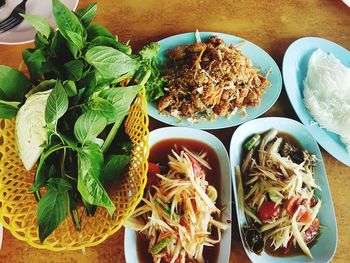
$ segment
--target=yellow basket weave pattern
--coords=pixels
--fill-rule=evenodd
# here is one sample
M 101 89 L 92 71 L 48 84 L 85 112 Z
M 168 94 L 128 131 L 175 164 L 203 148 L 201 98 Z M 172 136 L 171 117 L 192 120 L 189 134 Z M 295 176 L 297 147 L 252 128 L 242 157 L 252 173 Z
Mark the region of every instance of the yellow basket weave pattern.
M 114 221 L 104 208 L 98 208 L 94 217 L 90 217 L 84 216 L 82 223 L 82 230 L 77 233 L 72 219 L 69 216 L 42 245 L 38 237 L 37 218 L 37 203 L 32 192 L 28 192 L 32 185 L 35 172 L 35 168 L 31 172 L 26 171 L 16 151 L 15 134 L 15 120 L 0 120 L 0 222 L 6 228 L 17 238 L 25 241 L 33 247 L 47 249 L 55 251 L 68 250 L 75 250 L 97 245 L 104 241 L 108 237 L 120 229 L 128 216 L 132 213 L 142 197 L 147 178 L 147 160 L 149 152 L 148 139 L 149 141 L 148 118 L 146 110 L 147 103 L 143 94 L 144 93 L 140 93 L 134 104 L 131 107 L 125 124 L 126 132 L 130 137 L 134 146 L 130 168 L 128 174 L 117 187 L 110 191 L 109 194 L 116 207 L 115 217 Z M 81 214 L 83 208 L 80 208 L 79 214 Z

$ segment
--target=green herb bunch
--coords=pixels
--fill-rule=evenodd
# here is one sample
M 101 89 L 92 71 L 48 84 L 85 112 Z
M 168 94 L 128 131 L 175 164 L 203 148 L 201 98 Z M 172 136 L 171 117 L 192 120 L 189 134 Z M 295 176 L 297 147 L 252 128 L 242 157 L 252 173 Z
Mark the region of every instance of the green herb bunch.
M 35 37 L 35 48 L 23 50 L 23 58 L 30 74 L 30 79 L 20 72 L 5 66 L 0 66 L 0 118 L 11 118 L 16 116 L 18 110 L 29 97 L 39 92 L 50 91 L 45 110 L 45 118 L 47 134 L 47 141 L 42 145 L 43 150 L 38 163 L 32 189 L 38 202 L 37 219 L 41 243 L 71 214 L 77 230 L 81 229 L 83 215 L 78 213 L 79 203 L 84 206 L 84 214 L 93 216 L 98 206 L 105 208 L 112 217 L 116 209 L 105 189 L 109 184 L 125 173 L 130 161 L 131 146 L 130 139 L 125 134 L 122 124 L 136 96 L 152 74 L 152 69 L 144 60 L 141 54 L 133 54 L 130 46 L 122 43 L 102 25 L 91 23 L 96 13 L 97 5 L 92 4 L 74 13 L 58 0 L 53 0 L 53 12 L 58 30 L 53 29 L 46 18 L 32 15 L 24 15 L 25 19 L 38 31 Z M 147 46 L 142 52 L 147 54 Z M 118 147 L 110 147 L 112 142 Z

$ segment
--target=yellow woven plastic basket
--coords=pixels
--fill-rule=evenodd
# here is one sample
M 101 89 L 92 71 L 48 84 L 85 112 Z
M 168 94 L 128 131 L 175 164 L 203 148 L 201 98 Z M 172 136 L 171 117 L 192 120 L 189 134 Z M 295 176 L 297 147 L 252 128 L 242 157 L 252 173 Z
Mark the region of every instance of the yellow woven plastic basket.
M 120 229 L 128 216 L 132 213 L 142 197 L 147 178 L 147 160 L 149 152 L 148 139 L 149 141 L 148 118 L 146 110 L 147 103 L 143 94 L 144 93 L 140 93 L 134 104 L 131 107 L 125 124 L 126 132 L 130 137 L 134 146 L 130 168 L 128 174 L 118 186 L 114 189 L 109 194 L 116 207 L 115 217 L 114 221 L 104 208 L 98 208 L 94 217 L 89 217 L 85 216 L 82 221 L 82 230 L 77 233 L 72 219 L 68 218 L 60 225 L 58 229 L 41 244 L 38 236 L 37 219 L 37 202 L 34 197 L 33 193 L 28 192 L 33 182 L 35 170 L 29 172 L 25 170 L 19 157 L 16 150 L 15 137 L 15 120 L 0 120 L 0 221 L 3 226 L 11 231 L 14 236 L 20 240 L 24 240 L 33 247 L 56 251 L 67 250 L 75 250 L 93 246 L 101 243 L 108 237 Z

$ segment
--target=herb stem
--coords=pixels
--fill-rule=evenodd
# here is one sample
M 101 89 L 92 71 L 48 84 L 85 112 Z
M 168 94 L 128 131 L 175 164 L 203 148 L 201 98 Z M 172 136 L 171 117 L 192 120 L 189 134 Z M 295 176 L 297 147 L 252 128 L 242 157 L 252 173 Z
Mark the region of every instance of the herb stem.
M 101 148 L 101 151 L 104 153 L 106 153 L 110 146 L 123 120 L 123 119 L 116 121 L 113 125 L 110 131 Z
M 61 164 L 60 169 L 61 167 L 61 177 L 64 178 L 65 174 L 65 166 L 66 152 L 66 148 L 64 148 L 63 151 Z
M 81 227 L 78 213 L 77 209 L 73 209 L 75 210 L 72 210 L 72 214 L 73 220 L 75 224 L 77 231 L 81 231 Z

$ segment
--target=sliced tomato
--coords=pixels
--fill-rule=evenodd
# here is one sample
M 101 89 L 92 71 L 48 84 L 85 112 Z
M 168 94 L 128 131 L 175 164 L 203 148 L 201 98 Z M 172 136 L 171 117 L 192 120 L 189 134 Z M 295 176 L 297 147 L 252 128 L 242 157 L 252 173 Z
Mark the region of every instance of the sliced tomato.
M 281 206 L 272 201 L 265 201 L 260 207 L 258 211 L 258 215 L 259 217 L 264 223 L 272 220 L 279 217 L 281 212 Z
M 316 205 L 316 201 L 314 197 L 313 196 L 310 200 L 310 207 L 312 207 Z
M 160 173 L 160 169 L 159 165 L 158 165 L 154 163 L 148 163 L 147 183 L 148 186 L 151 186 L 157 184 L 158 180 L 158 176 L 157 178 L 156 174 Z
M 296 196 L 292 196 L 291 198 L 286 201 L 284 206 L 286 210 L 289 215 L 293 216 L 296 211 L 298 207 L 298 199 L 300 199 Z
M 195 176 L 200 176 L 200 175 L 202 171 L 202 169 L 200 165 L 193 157 L 188 154 L 187 155 L 189 158 L 191 162 L 193 170 Z
M 320 227 L 320 223 L 318 218 L 315 218 L 310 226 L 305 232 L 304 238 L 304 242 L 307 244 L 311 242 L 312 242 L 319 232 Z
M 306 209 L 302 214 L 301 211 L 298 215 L 297 221 L 303 223 L 308 223 L 310 222 L 312 218 L 311 217 L 311 211 L 308 209 Z

